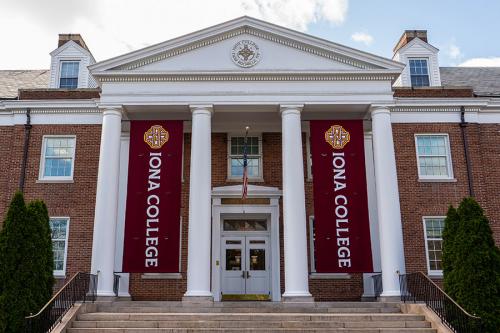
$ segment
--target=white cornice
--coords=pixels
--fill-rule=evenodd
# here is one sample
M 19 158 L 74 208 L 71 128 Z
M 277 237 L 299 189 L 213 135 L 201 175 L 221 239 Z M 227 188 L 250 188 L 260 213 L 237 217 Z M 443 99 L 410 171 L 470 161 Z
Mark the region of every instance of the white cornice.
M 130 70 L 202 47 L 208 46 L 226 39 L 243 34 L 248 34 L 323 57 L 362 69 L 391 69 L 401 71 L 405 65 L 392 60 L 357 50 L 328 41 L 249 17 L 242 17 L 206 29 L 183 36 L 155 45 L 98 63 L 89 67 L 92 73 L 115 69 L 126 69 Z
M 456 106 L 430 105 L 424 105 L 420 106 L 416 105 L 410 106 L 399 106 L 391 107 L 391 112 L 457 112 L 461 111 L 461 106 Z M 466 112 L 477 112 L 481 111 L 481 107 L 475 106 L 469 106 L 464 108 Z
M 99 101 L 95 99 L 93 100 L 10 100 L 0 101 L 0 111 L 21 110 L 25 110 L 29 107 L 33 112 L 36 110 L 92 110 L 97 109 L 97 101 Z
M 87 101 L 42 100 L 24 100 L 20 101 L 0 101 L 0 126 L 24 125 L 26 121 L 26 113 L 29 108 L 31 116 L 31 121 L 33 125 L 81 125 L 102 124 L 102 110 L 97 107 L 96 101 Z
M 382 81 L 393 80 L 399 75 L 399 71 L 389 70 L 381 70 L 371 71 L 367 70 L 326 72 L 325 71 L 307 72 L 211 72 L 132 72 L 121 70 L 120 71 L 102 72 L 96 72 L 92 74 L 102 82 L 175 82 L 198 81 Z
M 255 185 L 248 185 L 248 197 L 255 198 L 278 198 L 282 195 L 282 191 L 275 187 L 271 187 Z M 216 187 L 212 189 L 212 197 L 218 198 L 231 197 L 241 197 L 242 189 L 242 185 L 232 185 L 226 186 Z
M 483 98 L 394 98 L 394 104 L 391 108 L 394 112 L 403 111 L 431 111 L 435 110 L 446 111 L 455 111 L 460 110 L 461 106 L 465 107 L 466 111 L 479 111 L 484 109 L 491 105 L 495 105 L 499 102 L 493 99 Z

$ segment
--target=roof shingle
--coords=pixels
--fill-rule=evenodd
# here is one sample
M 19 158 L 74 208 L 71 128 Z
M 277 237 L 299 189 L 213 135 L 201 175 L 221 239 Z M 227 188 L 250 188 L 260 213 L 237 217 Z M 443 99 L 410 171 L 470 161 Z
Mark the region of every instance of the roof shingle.
M 12 99 L 18 97 L 18 89 L 48 88 L 50 77 L 50 70 L 0 70 L 0 99 Z
M 471 87 L 476 95 L 485 96 L 500 96 L 500 67 L 440 67 L 441 82 L 442 86 L 463 87 Z

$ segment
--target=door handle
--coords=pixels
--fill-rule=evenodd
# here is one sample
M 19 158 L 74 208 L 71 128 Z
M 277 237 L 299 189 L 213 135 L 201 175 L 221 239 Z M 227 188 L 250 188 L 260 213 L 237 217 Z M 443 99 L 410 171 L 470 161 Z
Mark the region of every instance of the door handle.
M 246 278 L 246 274 L 245 273 L 247 272 L 243 271 L 242 270 L 242 275 L 241 276 L 244 280 Z
M 249 271 L 246 271 L 246 277 L 247 279 L 251 277 L 250 276 Z

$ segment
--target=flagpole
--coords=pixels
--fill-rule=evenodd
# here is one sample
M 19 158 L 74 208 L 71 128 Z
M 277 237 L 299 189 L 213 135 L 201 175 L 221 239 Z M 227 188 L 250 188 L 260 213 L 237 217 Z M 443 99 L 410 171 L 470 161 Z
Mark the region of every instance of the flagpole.
M 247 157 L 248 153 L 248 132 L 250 127 L 246 125 L 245 130 L 244 144 L 243 151 L 243 169 L 242 190 L 242 202 L 243 204 L 247 196 L 248 184 L 248 161 Z

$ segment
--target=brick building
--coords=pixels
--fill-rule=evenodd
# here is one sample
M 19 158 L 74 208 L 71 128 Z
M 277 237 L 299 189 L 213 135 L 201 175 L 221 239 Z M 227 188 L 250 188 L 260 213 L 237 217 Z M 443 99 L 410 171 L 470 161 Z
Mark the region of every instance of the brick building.
M 500 69 L 439 67 L 438 50 L 429 43 L 426 31 L 406 31 L 396 45 L 393 60 L 377 56 L 251 18 L 244 17 L 101 62 L 96 62 L 80 35 L 60 35 L 57 49 L 52 52 L 49 71 L 0 71 L 0 212 L 3 216 L 13 193 L 21 187 L 28 199 L 42 198 L 48 205 L 53 235 L 56 274 L 59 284 L 79 271 L 99 273 L 99 295 L 113 296 L 114 275 L 120 276 L 119 294 L 139 300 L 179 300 L 185 297 L 222 299 L 236 295 L 256 295 L 278 301 L 283 299 L 352 300 L 373 296 L 372 275 L 381 272 L 385 296 L 399 295 L 398 272 L 424 271 L 438 281 L 441 276 L 441 234 L 447 207 L 472 194 L 486 210 L 496 241 L 500 245 L 500 219 L 498 207 L 500 180 Z M 345 155 L 362 157 L 357 174 L 345 173 L 352 201 L 338 197 L 325 206 L 313 200 L 321 196 L 313 187 L 333 181 L 331 169 L 316 166 L 313 178 L 313 160 L 320 161 L 312 124 L 328 122 L 328 134 L 320 133 L 336 153 L 357 143 L 361 148 Z M 164 186 L 178 190 L 148 196 L 130 184 L 143 182 L 149 192 L 162 163 L 165 177 L 172 164 L 183 170 Z M 166 142 L 179 142 L 177 151 L 167 151 L 168 159 L 153 159 Z M 155 210 L 161 210 L 160 229 L 166 224 L 178 235 L 153 230 Z M 348 214 L 357 214 L 343 239 L 340 219 Z M 143 175 L 136 164 L 143 160 L 146 143 L 153 149 Z M 249 184 L 246 199 L 242 199 L 243 164 L 246 159 Z M 353 121 L 362 125 L 360 135 L 345 126 Z M 136 124 L 146 124 L 150 130 L 134 133 Z M 168 127 L 181 123 L 180 138 Z M 162 258 L 175 265 L 162 269 Z M 351 189 L 351 178 L 363 186 Z M 337 235 L 332 244 L 329 231 Z

